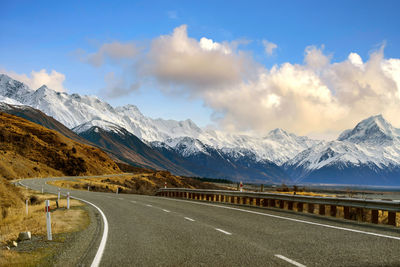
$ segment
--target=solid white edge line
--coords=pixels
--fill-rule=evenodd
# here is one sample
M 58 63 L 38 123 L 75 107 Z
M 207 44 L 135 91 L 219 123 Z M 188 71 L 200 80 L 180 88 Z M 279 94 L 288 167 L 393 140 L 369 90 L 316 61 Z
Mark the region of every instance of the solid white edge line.
M 129 201 L 132 203 L 138 203 L 135 201 Z
M 103 234 L 99 247 L 96 253 L 95 257 L 92 262 L 91 267 L 98 267 L 101 261 L 105 248 L 108 236 L 108 222 L 106 217 L 102 210 L 94 204 L 86 200 L 81 199 L 76 197 L 72 197 L 71 195 L 71 199 L 72 198 L 82 201 L 91 205 L 97 209 L 100 213 L 102 215 L 103 223 L 104 227 Z
M 227 235 L 232 235 L 232 233 L 228 232 L 218 228 L 215 228 L 215 230 L 216 230 L 223 233 Z
M 108 236 L 108 222 L 106 217 L 102 210 L 94 204 L 88 201 L 75 197 L 70 197 L 87 203 L 91 205 L 97 209 L 100 213 L 102 216 L 104 226 L 103 235 L 97 252 L 93 261 L 91 265 L 91 267 L 98 267 L 101 261 L 105 248 Z
M 146 204 L 147 207 L 152 207 L 152 205 L 150 204 Z
M 286 261 L 298 267 L 306 267 L 306 266 L 302 264 L 288 258 L 282 255 L 278 254 L 274 255 L 274 256 Z
M 194 222 L 196 220 L 193 219 L 188 217 L 184 217 L 184 219 Z
M 303 223 L 313 225 L 340 230 L 352 232 L 363 234 L 380 237 L 397 240 L 400 240 L 400 237 L 393 236 L 380 234 L 376 233 L 363 231 L 349 228 L 341 227 L 330 225 L 318 223 L 297 219 L 282 216 L 269 214 L 265 213 L 247 210 L 232 207 L 226 206 L 217 205 L 204 203 L 191 201 L 187 200 L 181 200 L 177 199 L 165 198 L 165 199 L 173 201 L 183 202 L 214 207 L 227 209 L 239 211 L 254 214 L 271 217 L 286 220 Z
M 169 213 L 171 211 L 164 209 L 162 209 L 163 211 Z

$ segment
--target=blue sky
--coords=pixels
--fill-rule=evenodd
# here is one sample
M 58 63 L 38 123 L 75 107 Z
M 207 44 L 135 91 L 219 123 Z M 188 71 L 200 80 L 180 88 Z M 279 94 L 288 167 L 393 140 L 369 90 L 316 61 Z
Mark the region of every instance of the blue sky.
M 400 20 L 398 16 L 400 1 L 351 1 L 90 1 L 3 1 L 0 19 L 0 69 L 21 74 L 27 74 L 44 69 L 48 71 L 54 70 L 65 75 L 64 86 L 69 93 L 75 93 L 97 95 L 113 105 L 136 104 L 144 114 L 153 117 L 180 119 L 190 118 L 202 126 L 212 123 L 211 114 L 217 112 L 217 116 L 225 116 L 227 110 L 195 94 L 169 94 L 152 83 L 141 83 L 140 89 L 118 98 L 110 98 L 100 93 L 106 86 L 104 78 L 108 72 L 123 73 L 121 66 L 105 64 L 98 68 L 83 62 L 76 55 L 77 51 L 96 52 L 102 44 L 113 42 L 135 42 L 139 44 L 146 44 L 162 35 L 172 34 L 173 30 L 182 25 L 187 25 L 188 36 L 197 40 L 204 37 L 220 43 L 246 40 L 248 44 L 241 44 L 238 49 L 246 53 L 253 61 L 267 69 L 286 62 L 293 64 L 304 64 L 305 47 L 313 45 L 330 57 L 331 63 L 345 61 L 351 52 L 357 53 L 364 61 L 368 61 L 369 55 L 385 44 L 384 58 L 398 58 L 400 53 Z M 271 55 L 266 55 L 262 40 L 267 40 L 277 45 Z

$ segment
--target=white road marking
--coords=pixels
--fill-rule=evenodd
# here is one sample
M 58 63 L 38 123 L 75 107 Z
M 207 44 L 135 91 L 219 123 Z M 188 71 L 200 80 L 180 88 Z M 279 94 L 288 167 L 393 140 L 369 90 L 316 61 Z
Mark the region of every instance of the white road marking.
M 196 221 L 195 220 L 188 217 L 184 217 L 184 219 L 194 222 L 192 221 Z
M 284 256 L 278 254 L 276 255 L 275 256 L 290 263 L 298 267 L 307 267 L 304 265 L 299 263 Z
M 184 200 L 165 198 L 164 199 L 172 201 L 184 202 L 189 203 L 214 207 L 227 209 L 239 211 L 254 214 L 271 217 L 286 220 L 302 223 L 307 224 L 319 226 L 333 229 L 346 231 L 375 236 L 380 237 L 397 240 L 400 240 L 400 237 L 393 236 L 375 233 L 348 228 L 335 226 L 326 224 L 318 223 L 313 222 L 304 220 L 296 219 L 282 216 L 269 214 L 265 213 L 247 210 L 227 206 L 223 206 L 198 202 Z
M 100 213 L 102 215 L 104 227 L 103 234 L 100 245 L 91 265 L 91 267 L 98 267 L 100 264 L 105 248 L 108 236 L 108 222 L 106 217 L 102 210 L 94 204 L 90 202 L 79 198 L 73 197 L 71 197 L 76 199 L 87 203 L 95 207 Z
M 171 211 L 164 209 L 162 209 L 163 211 L 169 213 Z
M 232 233 L 228 232 L 218 228 L 215 228 L 215 230 L 216 230 L 223 233 L 227 235 L 232 235 Z
M 138 203 L 135 201 L 129 201 L 132 203 Z
M 91 267 L 98 267 L 100 264 L 102 257 L 104 253 L 105 248 L 108 236 L 108 222 L 106 217 L 102 210 L 94 204 L 90 202 L 89 201 L 74 197 L 71 197 L 89 204 L 96 208 L 100 213 L 102 217 L 104 226 L 103 233 L 103 235 L 98 249 L 96 253 L 95 257 L 92 262 Z
M 150 204 L 146 204 L 146 206 L 151 207 L 153 206 Z

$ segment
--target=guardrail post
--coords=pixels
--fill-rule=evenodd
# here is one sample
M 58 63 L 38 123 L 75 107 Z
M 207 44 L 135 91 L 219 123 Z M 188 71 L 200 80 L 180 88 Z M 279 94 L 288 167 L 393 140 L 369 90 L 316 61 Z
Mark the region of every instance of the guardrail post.
M 293 210 L 293 201 L 288 201 L 288 210 Z
M 262 205 L 263 203 L 263 207 L 268 207 L 268 203 L 269 203 L 268 199 L 263 199 L 262 203 L 263 201 Z
M 298 212 L 302 212 L 303 210 L 303 203 L 299 202 L 297 204 L 297 210 Z
M 234 196 L 230 196 L 230 200 L 233 205 L 235 202 L 235 197 Z
M 242 204 L 245 205 L 247 204 L 247 197 L 242 197 Z
M 264 185 L 262 184 L 261 183 L 260 192 L 263 192 L 264 190 Z
M 284 209 L 284 201 L 283 200 L 279 200 L 279 207 L 280 209 Z
M 249 205 L 253 205 L 254 200 L 253 199 L 251 196 L 249 199 Z
M 276 203 L 274 199 L 269 199 L 268 202 L 269 202 L 268 206 L 271 207 L 276 207 Z
M 256 206 L 261 206 L 260 198 L 256 198 Z
M 319 204 L 319 215 L 325 215 L 326 211 L 325 210 L 325 205 L 323 204 Z
M 216 200 L 214 201 L 219 202 L 220 202 L 221 196 L 220 195 L 216 195 Z
M 394 226 L 396 226 L 396 212 L 390 211 L 388 211 L 388 224 Z
M 363 210 L 363 208 L 357 208 L 357 220 L 360 221 L 364 221 Z
M 378 224 L 379 220 L 379 210 L 371 210 L 371 223 Z
M 342 207 L 344 208 L 344 219 L 350 219 L 350 208 L 347 206 Z
M 337 211 L 337 206 L 335 205 L 330 205 L 330 216 L 335 217 L 336 217 Z
M 307 207 L 308 205 L 308 213 L 314 213 L 314 204 L 312 203 L 308 203 Z

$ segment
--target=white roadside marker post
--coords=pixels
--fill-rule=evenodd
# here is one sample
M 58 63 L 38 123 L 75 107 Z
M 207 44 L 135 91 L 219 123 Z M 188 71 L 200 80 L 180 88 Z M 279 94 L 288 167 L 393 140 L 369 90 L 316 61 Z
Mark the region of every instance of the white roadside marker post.
M 26 215 L 28 215 L 28 199 L 26 199 Z
M 243 192 L 243 184 L 241 180 L 240 185 L 240 192 Z
M 119 188 L 117 186 L 116 194 L 118 194 L 119 190 Z
M 164 183 L 164 188 L 167 188 L 167 182 Z
M 90 188 L 88 184 L 88 191 L 90 191 Z
M 50 207 L 50 201 L 48 200 L 46 200 L 46 207 L 45 209 L 46 213 L 46 217 L 47 233 L 47 238 L 48 240 L 52 240 L 51 224 Z
M 43 195 L 44 191 L 43 186 L 42 187 L 41 192 Z
M 70 194 L 71 193 L 67 192 L 67 209 L 71 208 L 70 207 Z
M 60 201 L 60 188 L 58 188 L 58 201 Z

